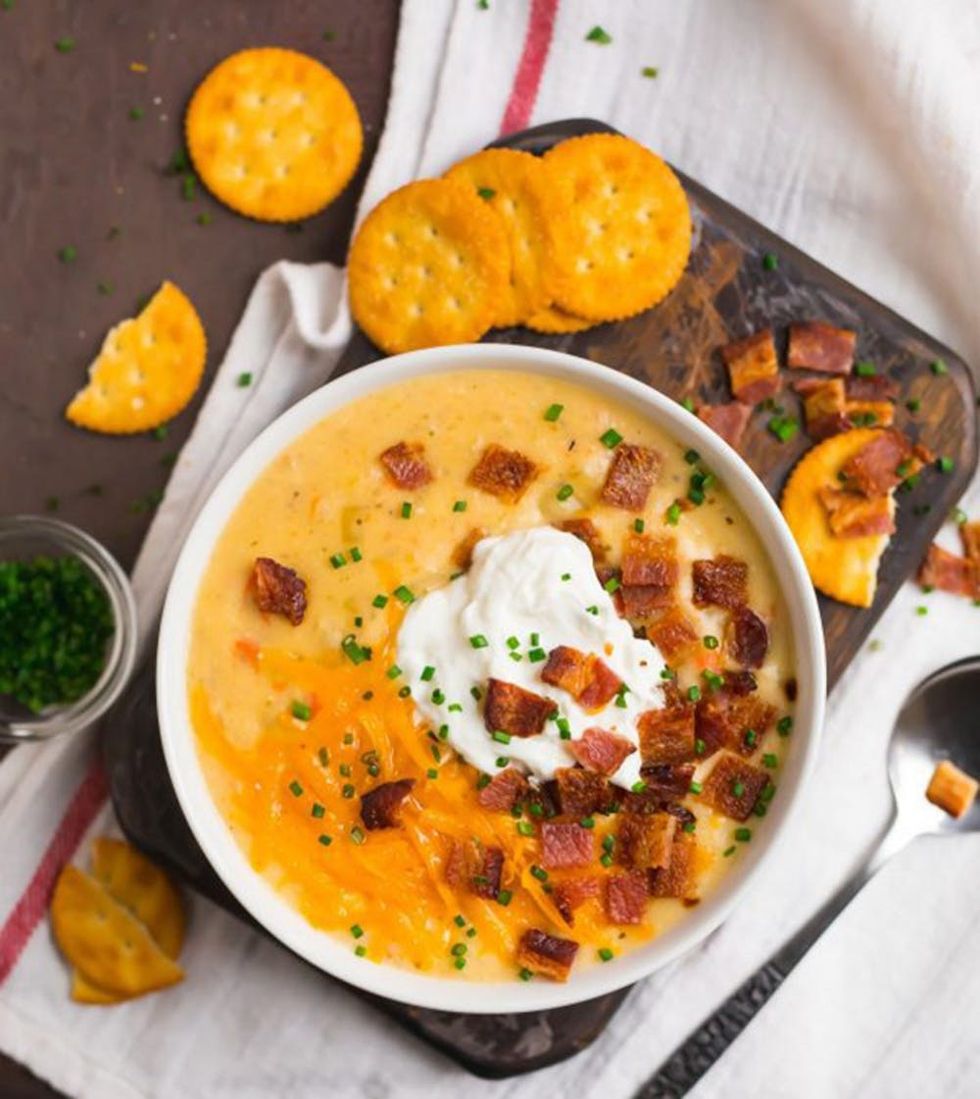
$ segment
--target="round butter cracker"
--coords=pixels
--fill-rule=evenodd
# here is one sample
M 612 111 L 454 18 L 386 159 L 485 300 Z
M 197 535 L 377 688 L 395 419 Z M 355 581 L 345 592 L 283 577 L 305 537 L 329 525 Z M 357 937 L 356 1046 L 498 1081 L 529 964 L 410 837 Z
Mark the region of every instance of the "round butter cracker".
M 545 334 L 565 334 L 581 332 L 596 326 L 600 322 L 575 316 L 551 304 L 536 312 L 524 322 L 525 326 L 534 331 Z
M 817 590 L 838 601 L 860 607 L 871 607 L 876 589 L 878 564 L 890 540 L 889 534 L 874 534 L 855 537 L 838 537 L 831 530 L 826 511 L 818 495 L 823 488 L 840 488 L 838 474 L 846 462 L 875 437 L 875 429 L 862 428 L 847 431 L 824 440 L 805 453 L 792 471 L 781 498 L 781 510 L 799 547 L 811 579 Z M 894 514 L 894 499 L 891 495 L 890 502 Z
M 554 303 L 567 313 L 601 322 L 626 318 L 657 304 L 677 284 L 688 261 L 691 245 L 691 216 L 686 196 L 676 175 L 661 158 L 631 139 L 615 134 L 594 134 L 563 141 L 545 154 L 544 161 L 551 174 L 549 221 L 555 238 L 558 273 Z
M 309 217 L 326 207 L 347 186 L 359 163 L 363 145 L 362 126 L 355 103 L 341 80 L 321 62 L 296 51 L 276 47 L 242 50 L 220 62 L 194 91 L 185 120 L 187 146 L 193 165 L 203 183 L 221 201 L 239 213 L 262 221 L 285 222 Z
M 108 332 L 98 356 L 89 367 L 89 382 L 73 399 L 65 411 L 66 418 L 78 426 L 102 433 L 127 434 L 148 431 L 168 421 L 189 403 L 202 379 L 206 357 L 206 337 L 202 323 L 190 300 L 174 284 L 166 281 L 136 318 L 127 319 Z
M 548 172 L 542 159 L 526 152 L 502 148 L 482 150 L 453 166 L 444 177 L 472 188 L 502 219 L 509 241 L 512 265 L 509 284 L 497 307 L 493 324 L 498 327 L 520 324 L 547 307 L 553 297 L 556 272 L 553 246 L 547 212 Z
M 354 319 L 376 345 L 387 352 L 398 353 L 425 347 L 476 341 L 491 327 L 499 304 L 507 290 L 510 268 L 509 244 L 501 218 L 468 186 L 445 178 L 412 182 L 389 195 L 367 216 L 354 237 L 348 260 L 349 298 Z

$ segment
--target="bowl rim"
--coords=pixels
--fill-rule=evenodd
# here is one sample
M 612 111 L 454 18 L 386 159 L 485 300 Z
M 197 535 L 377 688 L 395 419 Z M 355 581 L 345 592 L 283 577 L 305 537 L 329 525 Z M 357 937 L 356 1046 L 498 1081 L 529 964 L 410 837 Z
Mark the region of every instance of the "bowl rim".
M 788 822 L 814 769 L 823 719 L 826 684 L 824 640 L 816 597 L 798 548 L 773 498 L 740 455 L 703 422 L 653 387 L 610 368 L 566 353 L 516 344 L 469 344 L 419 350 L 392 357 L 333 379 L 275 419 L 236 459 L 204 503 L 183 545 L 169 585 L 161 619 L 157 660 L 157 706 L 164 756 L 179 803 L 195 837 L 218 876 L 259 925 L 301 958 L 327 973 L 366 992 L 422 1008 L 480 1014 L 537 1011 L 581 1002 L 629 986 L 690 950 L 717 928 L 751 887 L 786 834 Z M 724 876 L 707 898 L 665 933 L 604 965 L 592 965 L 566 982 L 486 982 L 426 975 L 359 957 L 335 935 L 314 928 L 251 866 L 212 799 L 198 756 L 188 708 L 186 677 L 190 626 L 198 589 L 216 542 L 243 496 L 276 455 L 321 420 L 346 405 L 391 385 L 421 377 L 472 370 L 496 370 L 559 377 L 621 402 L 639 404 L 642 413 L 684 447 L 693 447 L 707 459 L 751 524 L 770 561 L 790 621 L 798 687 L 792 744 L 780 775 L 780 794 L 743 852 L 741 866 Z

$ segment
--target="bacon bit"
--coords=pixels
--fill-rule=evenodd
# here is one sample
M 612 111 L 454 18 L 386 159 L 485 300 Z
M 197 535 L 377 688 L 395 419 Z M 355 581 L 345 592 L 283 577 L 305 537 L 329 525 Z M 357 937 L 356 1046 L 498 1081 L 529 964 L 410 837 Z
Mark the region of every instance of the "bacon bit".
M 590 672 L 588 655 L 574 648 L 567 646 L 558 646 L 550 652 L 548 658 L 541 671 L 541 678 L 545 683 L 565 690 L 575 698 L 579 697 L 589 682 Z
M 654 586 L 669 592 L 676 584 L 679 578 L 676 541 L 673 537 L 631 533 L 627 537 L 623 554 L 621 578 L 623 586 Z
M 622 814 L 618 825 L 616 850 L 619 861 L 625 866 L 642 870 L 668 867 L 671 860 L 672 849 L 678 823 L 677 818 L 666 812 L 654 812 L 646 814 Z
M 687 793 L 695 771 L 695 763 L 673 765 L 656 764 L 642 767 L 641 774 L 646 786 L 645 790 L 638 793 L 631 790 L 625 795 L 624 804 L 632 812 L 650 812 L 663 806 L 664 802 L 683 797 Z
M 728 369 L 732 392 L 737 400 L 753 405 L 774 395 L 780 388 L 779 368 L 772 331 L 767 328 L 721 348 L 720 353 Z
M 541 734 L 546 720 L 559 708 L 553 701 L 513 684 L 490 677 L 488 681 L 484 715 L 486 729 L 492 733 L 498 731 L 522 738 Z
M 244 638 L 240 638 L 235 641 L 233 647 L 236 654 L 253 668 L 257 668 L 259 661 L 260 647 L 258 643 L 250 639 Z
M 735 661 L 744 668 L 760 668 L 769 649 L 769 633 L 764 620 L 746 605 L 735 609 L 730 615 L 726 631 L 726 649 Z
M 699 635 L 693 625 L 680 607 L 674 607 L 652 624 L 647 626 L 647 636 L 668 662 L 676 663 L 692 651 L 700 642 Z
M 556 769 L 555 773 L 558 807 L 563 815 L 581 818 L 603 810 L 610 802 L 610 790 L 606 779 L 599 774 L 577 767 Z
M 655 617 L 660 612 L 671 606 L 673 602 L 673 592 L 655 585 L 634 585 L 630 586 L 621 586 L 615 594 L 620 597 L 622 606 L 622 615 L 634 623 L 647 621 Z
M 731 749 L 747 756 L 756 751 L 764 733 L 768 730 L 776 716 L 776 709 L 757 696 L 731 697 L 722 693 L 716 696 L 701 699 L 696 706 L 696 735 L 706 746 L 704 755 L 708 756 L 723 748 Z M 754 744 L 746 744 L 746 733 L 751 730 L 758 734 Z
M 883 496 L 898 485 L 908 473 L 898 474 L 897 469 L 914 455 L 913 449 L 907 438 L 896 430 L 882 430 L 846 462 L 841 472 L 849 489 L 859 492 L 869 497 Z
M 978 790 L 978 781 L 947 760 L 942 760 L 935 768 L 926 790 L 926 796 L 928 800 L 955 818 L 960 818 L 973 806 Z
M 731 446 L 737 450 L 751 416 L 752 407 L 737 401 L 733 401 L 714 405 L 706 405 L 698 408 L 697 416 Z
M 257 557 L 254 562 L 250 583 L 257 608 L 264 613 L 274 613 L 286 617 L 294 627 L 302 623 L 307 605 L 305 581 L 292 569 L 268 557 Z
M 793 388 L 802 395 L 807 432 L 812 438 L 820 440 L 849 429 L 850 423 L 846 414 L 846 401 L 844 380 L 840 378 L 824 379 L 811 379 L 795 382 Z
M 521 497 L 530 483 L 537 475 L 539 471 L 535 463 L 520 452 L 508 450 L 496 444 L 491 444 L 484 451 L 481 457 L 469 475 L 468 482 L 475 487 L 509 502 L 516 503 Z
M 594 857 L 594 838 L 592 830 L 584 828 L 579 823 L 563 823 L 543 822 L 540 827 L 541 849 L 541 865 L 547 869 L 565 869 L 589 866 Z
M 757 680 L 750 670 L 724 670 L 724 681 L 723 694 L 727 696 L 742 697 L 750 694 L 756 691 L 758 687 Z
M 452 561 L 459 569 L 468 570 L 472 563 L 472 556 L 476 545 L 488 534 L 483 527 L 475 527 L 457 544 L 452 553 Z
M 895 400 L 898 396 L 900 389 L 898 383 L 885 375 L 877 374 L 866 376 L 851 374 L 845 380 L 846 393 L 849 400 L 858 401 L 871 401 L 878 402 Z
M 891 535 L 896 529 L 893 514 L 893 504 L 888 494 L 870 498 L 824 485 L 818 492 L 818 498 L 827 512 L 830 529 L 836 537 L 850 538 L 881 534 Z
M 584 709 L 591 710 L 599 710 L 609 703 L 619 692 L 623 685 L 622 681 L 599 657 L 591 657 L 590 662 L 589 680 L 577 700 Z
M 594 563 L 599 564 L 605 559 L 606 547 L 602 542 L 600 532 L 593 522 L 587 518 L 567 519 L 559 524 L 557 528 L 576 537 L 587 545 L 592 555 Z
M 641 871 L 634 871 L 627 873 L 610 875 L 606 883 L 606 912 L 610 922 L 619 925 L 633 925 L 641 923 L 645 914 L 649 897 L 647 875 Z
M 980 562 L 980 519 L 960 524 L 959 530 L 965 556 L 970 560 Z
M 980 598 L 980 568 L 977 561 L 953 554 L 934 543 L 929 548 L 917 575 L 917 582 L 924 587 L 931 587 L 953 594 L 974 598 Z
M 695 735 L 694 708 L 688 704 L 644 712 L 639 718 L 638 725 L 642 761 L 644 765 L 671 764 L 685 763 L 695 758 Z
M 433 475 L 425 457 L 425 449 L 423 444 L 400 441 L 382 452 L 379 459 L 390 480 L 399 488 L 412 490 L 431 482 Z
M 759 797 L 769 780 L 768 772 L 726 751 L 721 754 L 704 782 L 701 797 L 706 804 L 729 817 L 741 821 L 746 820 L 753 810 Z
M 492 811 L 509 812 L 515 805 L 527 793 L 529 785 L 524 775 L 515 768 L 509 767 L 494 776 L 489 783 L 478 792 L 477 799 L 481 806 Z
M 415 784 L 415 779 L 402 779 L 394 781 L 382 783 L 361 795 L 360 801 L 361 805 L 360 814 L 365 827 L 370 830 L 384 829 L 395 827 L 399 824 L 399 813 L 402 803 L 408 796 Z
M 574 911 L 587 901 L 599 896 L 601 889 L 601 884 L 599 879 L 595 877 L 581 877 L 568 879 L 555 884 L 551 897 L 556 907 L 569 926 L 574 926 Z
M 498 847 L 486 847 L 483 851 L 482 863 L 478 873 L 471 876 L 470 885 L 471 891 L 477 895 L 486 899 L 496 899 L 501 890 L 504 856 L 503 850 Z
M 827 323 L 817 321 L 795 324 L 790 327 L 787 361 L 789 367 L 796 369 L 811 369 L 819 372 L 844 375 L 850 373 L 852 368 L 857 334 L 850 330 L 836 327 Z
M 853 424 L 868 426 L 889 427 L 894 423 L 894 404 L 888 401 L 855 400 L 847 399 L 845 410 L 849 421 Z
M 798 694 L 798 683 L 795 677 L 790 677 L 784 682 L 783 687 L 787 700 L 791 702 L 795 702 Z
M 658 452 L 644 446 L 622 443 L 615 450 L 601 494 L 602 501 L 613 506 L 636 512 L 643 510 L 650 490 L 660 471 L 661 458 Z
M 622 688 L 622 681 L 598 656 L 587 654 L 568 646 L 557 646 L 550 654 L 541 672 L 542 681 L 566 690 L 586 709 L 602 709 Z
M 650 897 L 657 898 L 678 898 L 691 901 L 698 899 L 697 878 L 696 841 L 681 832 L 674 844 L 669 867 L 648 871 L 647 886 Z
M 608 777 L 618 771 L 624 760 L 636 750 L 635 746 L 624 738 L 600 728 L 590 728 L 585 731 L 580 739 L 569 743 L 569 750 L 573 756 L 584 768 Z
M 694 561 L 692 567 L 693 592 L 692 599 L 694 605 L 700 608 L 713 605 L 729 609 L 734 609 L 745 604 L 747 599 L 748 564 L 729 555 L 720 555 L 712 559 Z
M 566 981 L 580 945 L 575 941 L 550 935 L 538 929 L 529 929 L 522 935 L 517 952 L 517 965 L 526 968 L 538 975 L 562 982 Z

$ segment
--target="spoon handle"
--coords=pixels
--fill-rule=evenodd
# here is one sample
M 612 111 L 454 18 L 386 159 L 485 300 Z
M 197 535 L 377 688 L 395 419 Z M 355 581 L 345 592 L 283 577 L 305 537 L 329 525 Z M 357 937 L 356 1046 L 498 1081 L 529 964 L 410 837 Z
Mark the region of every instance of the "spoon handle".
M 636 1099 L 678 1099 L 689 1091 L 721 1056 L 767 1002 L 815 942 L 853 898 L 892 855 L 905 846 L 908 837 L 898 831 L 893 817 L 885 833 L 859 868 L 776 953 L 754 973 L 674 1051 L 657 1072 L 637 1093 Z

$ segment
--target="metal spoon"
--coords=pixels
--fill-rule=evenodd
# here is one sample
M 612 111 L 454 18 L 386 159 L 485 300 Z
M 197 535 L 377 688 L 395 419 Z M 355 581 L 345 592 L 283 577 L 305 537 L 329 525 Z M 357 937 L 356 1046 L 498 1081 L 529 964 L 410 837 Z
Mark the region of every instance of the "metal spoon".
M 640 1089 L 636 1099 L 676 1099 L 689 1091 L 748 1025 L 814 943 L 865 884 L 893 856 L 919 836 L 980 831 L 980 799 L 958 820 L 926 800 L 925 791 L 936 764 L 946 758 L 969 774 L 980 777 L 980 729 L 976 726 L 980 693 L 980 655 L 947 666 L 930 676 L 912 691 L 898 715 L 888 749 L 888 769 L 892 799 L 889 822 L 857 871 L 780 950 L 738 989 L 732 996 L 676 1049 L 651 1080 Z

